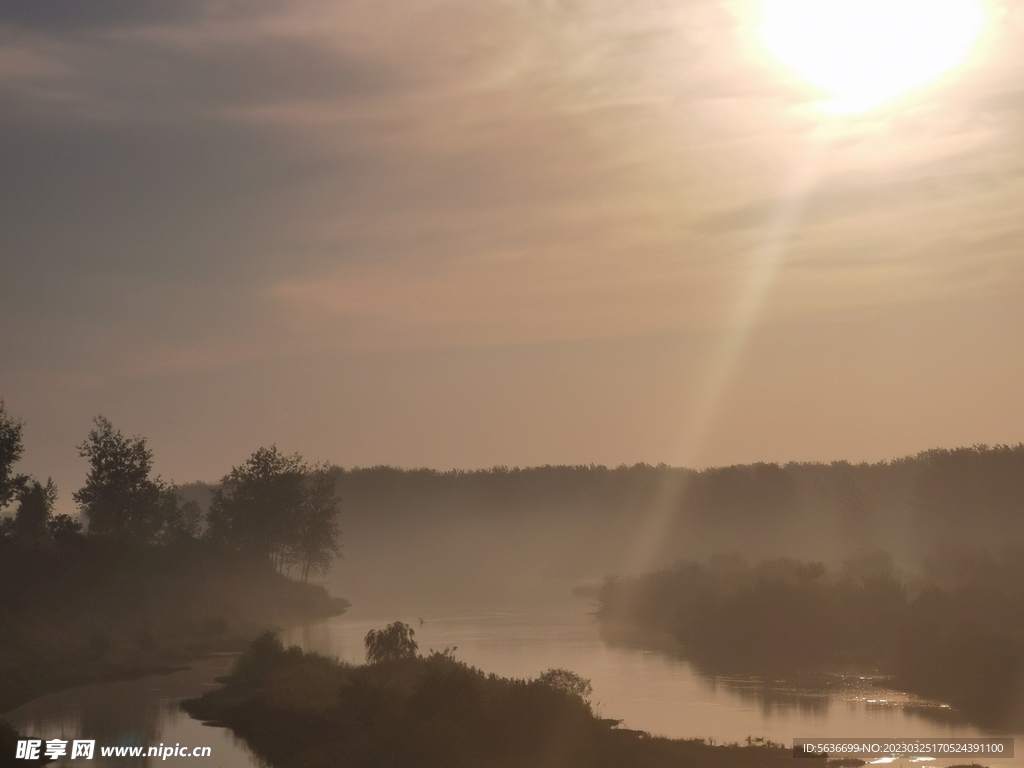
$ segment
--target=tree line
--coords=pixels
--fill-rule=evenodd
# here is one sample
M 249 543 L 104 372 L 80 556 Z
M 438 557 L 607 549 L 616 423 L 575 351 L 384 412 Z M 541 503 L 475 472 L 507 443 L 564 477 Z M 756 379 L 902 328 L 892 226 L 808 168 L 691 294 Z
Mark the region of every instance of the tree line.
M 739 548 L 749 557 L 772 557 L 814 551 L 817 558 L 838 564 L 846 557 L 888 548 L 902 562 L 917 562 L 952 542 L 989 547 L 1024 535 L 1024 445 L 977 446 L 930 450 L 911 456 L 871 463 L 829 462 L 756 463 L 695 470 L 664 465 L 498 467 L 476 470 L 405 469 L 391 466 L 332 468 L 338 493 L 345 499 L 346 525 L 352 532 L 419 524 L 439 526 L 468 519 L 513 525 L 570 519 L 587 542 L 622 541 L 635 532 L 638 522 L 654 512 L 665 517 L 664 562 Z M 594 562 L 598 571 L 605 561 Z
M 350 534 L 416 524 L 437 529 L 472 518 L 516 525 L 570 519 L 589 550 L 609 549 L 635 533 L 638 522 L 654 510 L 669 515 L 663 540 L 664 562 L 740 547 L 750 557 L 791 555 L 812 550 L 820 560 L 836 563 L 849 556 L 887 548 L 902 562 L 916 562 L 952 542 L 988 547 L 1024 535 L 1024 445 L 938 449 L 894 460 L 871 463 L 760 463 L 694 470 L 649 464 L 613 467 L 591 465 L 440 471 L 431 469 L 311 467 L 272 448 L 259 450 L 216 484 L 197 483 L 173 489 L 153 478 L 144 439 L 126 438 L 100 419 L 81 448 L 98 480 L 110 477 L 131 493 L 102 493 L 94 500 L 89 484 L 75 495 L 91 532 L 117 535 L 162 542 L 200 537 L 242 550 L 258 552 L 278 568 L 314 573 L 332 558 L 331 509 L 339 496 L 345 499 L 346 524 Z M 22 540 L 73 534 L 75 519 L 67 516 L 47 517 L 45 510 L 56 490 L 49 483 L 25 479 L 12 470 L 20 447 L 20 422 L 6 415 L 0 451 L 0 503 L 22 502 L 19 489 L 27 482 L 34 494 L 26 499 Z M 120 457 L 113 465 L 130 468 L 134 474 L 110 474 L 101 458 L 112 452 Z M 604 571 L 611 556 L 596 554 L 580 567 Z M 210 497 L 208 513 L 184 500 Z
M 309 464 L 298 454 L 286 455 L 275 446 L 261 447 L 222 478 L 206 515 L 195 501 L 182 499 L 177 486 L 153 474 L 153 453 L 144 437 L 127 437 L 107 419 L 100 415 L 77 451 L 90 465 L 84 486 L 71 495 L 80 510 L 80 517 L 53 513 L 58 490 L 50 478 L 43 482 L 14 470 L 23 453 L 23 422 L 8 413 L 0 399 L 0 509 L 14 505 L 14 515 L 0 517 L 0 542 L 41 550 L 59 548 L 87 540 L 106 541 L 132 547 L 187 546 L 200 542 L 265 562 L 282 574 L 296 569 L 302 580 L 326 571 L 340 551 L 340 533 L 337 520 L 340 504 L 333 478 L 326 466 Z

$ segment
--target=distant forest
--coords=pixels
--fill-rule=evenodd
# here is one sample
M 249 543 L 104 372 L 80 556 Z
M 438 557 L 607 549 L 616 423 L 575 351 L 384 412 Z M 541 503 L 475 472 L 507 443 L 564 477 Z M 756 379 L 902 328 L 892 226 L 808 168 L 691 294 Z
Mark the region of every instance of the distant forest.
M 349 469 L 306 463 L 273 447 L 259 449 L 215 483 L 168 484 L 150 476 L 153 459 L 143 438 L 126 438 L 103 419 L 79 448 L 91 467 L 90 482 L 74 494 L 82 516 L 51 515 L 57 490 L 49 483 L 17 475 L 22 424 L 0 409 L 4 427 L 0 442 L 0 508 L 7 502 L 6 520 L 0 512 L 0 539 L 53 540 L 79 535 L 78 523 L 93 533 L 152 541 L 201 540 L 252 552 L 302 579 L 327 572 L 339 552 L 343 563 L 330 578 L 365 602 L 402 594 L 411 608 L 474 588 L 478 599 L 547 579 L 595 580 L 666 566 L 682 558 L 701 559 L 722 551 L 751 558 L 794 557 L 840 567 L 848 559 L 886 551 L 900 567 L 919 572 L 928 558 L 949 549 L 986 549 L 1006 541 L 1024 540 L 1024 445 L 938 449 L 881 463 L 761 463 L 697 470 L 641 464 L 611 468 L 593 465 L 443 471 L 382 466 Z M 103 461 L 112 450 L 136 475 L 128 498 L 107 483 Z
M 567 576 L 604 575 L 615 571 L 625 539 L 655 516 L 666 521 L 660 536 L 659 560 L 666 565 L 679 558 L 734 551 L 753 557 L 788 555 L 835 563 L 880 550 L 891 553 L 900 564 L 920 564 L 931 554 L 949 547 L 986 547 L 1011 539 L 1024 539 L 1024 445 L 929 450 L 910 457 L 870 464 L 845 462 L 736 465 L 699 471 L 642 464 L 612 468 L 596 465 L 450 471 L 385 467 L 328 469 L 341 502 L 341 519 L 346 535 L 358 536 L 362 531 L 444 526 L 454 522 L 534 528 L 571 520 L 562 532 L 575 536 L 578 546 L 560 548 Z M 180 494 L 205 506 L 216 486 L 197 483 L 180 487 Z

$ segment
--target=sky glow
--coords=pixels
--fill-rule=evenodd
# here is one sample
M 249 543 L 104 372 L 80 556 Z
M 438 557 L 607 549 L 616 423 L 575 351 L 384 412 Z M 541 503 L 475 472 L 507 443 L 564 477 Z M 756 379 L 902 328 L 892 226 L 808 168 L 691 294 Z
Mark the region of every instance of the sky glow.
M 966 60 L 986 23 L 986 12 L 979 0 L 763 0 L 760 37 L 774 57 L 826 94 L 822 106 L 829 111 L 841 113 L 859 112 L 876 107 L 930 83 Z

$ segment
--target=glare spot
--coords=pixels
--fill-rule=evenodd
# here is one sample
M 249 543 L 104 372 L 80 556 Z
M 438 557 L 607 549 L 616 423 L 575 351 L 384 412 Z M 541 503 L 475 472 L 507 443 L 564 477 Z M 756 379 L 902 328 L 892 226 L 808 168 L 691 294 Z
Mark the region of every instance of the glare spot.
M 988 18 L 981 0 L 761 0 L 759 36 L 770 53 L 802 78 L 827 94 L 822 106 L 833 113 L 854 113 L 876 107 L 932 82 L 964 61 L 979 37 Z

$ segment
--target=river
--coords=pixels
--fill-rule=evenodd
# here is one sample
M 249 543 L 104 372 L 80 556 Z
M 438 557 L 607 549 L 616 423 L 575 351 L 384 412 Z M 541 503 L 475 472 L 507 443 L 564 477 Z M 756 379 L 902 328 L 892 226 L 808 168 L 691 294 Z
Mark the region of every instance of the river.
M 455 648 L 455 657 L 486 671 L 514 677 L 532 677 L 551 667 L 568 667 L 593 682 L 593 699 L 601 716 L 622 720 L 625 726 L 667 736 L 711 738 L 719 742 L 742 741 L 748 736 L 763 737 L 790 745 L 794 737 L 962 737 L 984 735 L 977 729 L 954 720 L 948 710 L 878 686 L 868 679 L 833 677 L 795 683 L 747 677 L 711 678 L 698 674 L 687 662 L 660 653 L 610 645 L 600 639 L 596 624 L 582 601 L 542 609 L 518 610 L 469 609 L 422 617 L 410 616 L 373 617 L 356 612 L 283 632 L 285 642 L 354 662 L 363 661 L 362 639 L 367 631 L 399 618 L 413 625 L 422 652 Z M 211 758 L 167 758 L 203 768 L 250 768 L 259 765 L 247 748 L 224 729 L 200 725 L 178 710 L 177 702 L 216 685 L 214 678 L 230 669 L 231 657 L 214 657 L 197 662 L 189 670 L 128 681 L 94 684 L 45 696 L 3 716 L 23 733 L 38 738 L 95 739 L 98 746 L 165 745 L 210 746 Z M 159 759 L 102 758 L 98 753 L 91 765 L 129 767 L 158 764 Z M 1024 759 L 989 761 L 996 766 L 1024 765 Z M 64 758 L 55 765 L 82 765 Z

